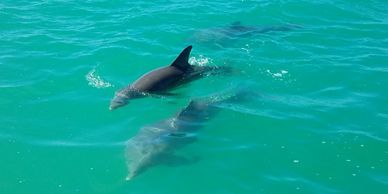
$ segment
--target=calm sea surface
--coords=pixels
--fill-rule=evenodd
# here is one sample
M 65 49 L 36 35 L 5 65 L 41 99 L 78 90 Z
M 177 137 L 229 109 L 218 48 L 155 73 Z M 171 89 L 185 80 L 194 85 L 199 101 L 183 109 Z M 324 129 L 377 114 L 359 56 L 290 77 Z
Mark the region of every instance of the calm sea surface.
M 272 193 L 315 193 L 382 194 L 388 192 L 388 3 L 382 0 L 350 1 L 204 1 L 171 0 L 145 1 L 81 1 L 59 0 L 45 1 L 1 0 L 0 8 L 0 194 L 59 194 L 80 193 L 84 194 L 167 193 L 187 194 L 210 193 Z M 125 151 L 126 141 L 136 135 L 142 127 L 172 117 L 192 99 L 242 86 L 261 95 L 248 101 L 220 105 L 220 112 L 195 133 L 197 141 L 176 150 L 178 155 L 197 159 L 190 164 L 160 165 L 151 167 L 130 181 L 124 181 L 128 173 Z M 234 69 L 232 75 L 206 77 L 179 88 L 176 96 L 161 98 L 144 98 L 131 101 L 127 106 L 110 112 L 109 103 L 115 92 L 148 71 L 171 63 L 186 45 L 193 45 L 190 61 L 194 65 L 228 66 Z M 275 26 L 281 29 L 260 33 L 255 29 Z M 233 24 L 239 23 L 240 31 L 233 31 Z M 281 30 L 282 26 L 293 26 L 292 30 Z

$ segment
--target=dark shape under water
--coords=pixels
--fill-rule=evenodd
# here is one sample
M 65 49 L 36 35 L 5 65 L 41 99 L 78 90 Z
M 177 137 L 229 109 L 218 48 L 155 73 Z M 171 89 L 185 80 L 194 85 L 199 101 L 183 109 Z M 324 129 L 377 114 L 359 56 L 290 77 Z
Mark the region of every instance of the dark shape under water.
M 129 172 L 126 180 L 130 180 L 137 175 L 152 166 L 159 164 L 173 165 L 191 163 L 196 161 L 175 155 L 175 151 L 183 146 L 196 141 L 195 132 L 200 128 L 205 125 L 208 120 L 215 116 L 215 115 L 220 109 L 216 106 L 226 101 L 235 101 L 247 96 L 247 92 L 241 92 L 234 93 L 228 92 L 201 99 L 193 100 L 183 109 L 171 118 L 162 121 L 142 128 L 140 129 L 139 133 L 129 140 L 127 142 L 126 155 Z
M 147 96 L 152 94 L 165 95 L 169 94 L 168 90 L 172 89 L 178 86 L 200 78 L 209 75 L 217 74 L 221 73 L 230 72 L 230 68 L 226 67 L 210 66 L 200 66 L 190 65 L 188 61 L 192 46 L 189 46 L 184 49 L 171 65 L 156 69 L 143 75 L 136 81 L 120 91 L 116 92 L 115 97 L 111 101 L 109 109 L 113 110 L 119 107 L 126 105 L 130 99 L 139 98 Z
M 223 45 L 227 42 L 237 38 L 241 38 L 253 36 L 259 34 L 278 31 L 289 31 L 295 29 L 300 28 L 300 26 L 290 24 L 263 26 L 244 25 L 240 22 L 235 22 L 230 25 L 224 27 L 220 27 L 212 28 L 201 30 L 195 33 L 189 40 L 202 44 L 213 45 L 219 46 Z

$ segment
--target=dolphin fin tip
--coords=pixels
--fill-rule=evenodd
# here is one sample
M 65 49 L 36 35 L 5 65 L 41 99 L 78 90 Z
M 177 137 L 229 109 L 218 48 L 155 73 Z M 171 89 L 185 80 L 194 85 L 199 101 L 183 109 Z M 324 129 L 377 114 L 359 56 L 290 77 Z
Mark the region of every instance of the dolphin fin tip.
M 192 47 L 192 45 L 190 45 L 183 49 L 183 50 L 171 65 L 183 70 L 187 69 L 190 65 L 188 62 L 189 57 Z

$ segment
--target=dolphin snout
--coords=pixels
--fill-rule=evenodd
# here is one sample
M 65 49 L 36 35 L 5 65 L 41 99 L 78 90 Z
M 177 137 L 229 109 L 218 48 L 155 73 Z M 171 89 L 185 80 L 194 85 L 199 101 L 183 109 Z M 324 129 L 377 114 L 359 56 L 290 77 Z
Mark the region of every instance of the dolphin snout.
M 128 105 L 128 99 L 126 98 L 124 98 L 120 96 L 116 96 L 110 103 L 109 110 L 111 111 L 118 108 L 126 105 L 127 103 Z
M 128 175 L 125 179 L 127 181 L 131 181 L 133 177 L 133 176 Z
M 128 103 L 111 103 L 110 107 L 109 105 L 109 110 L 112 111 L 127 104 Z

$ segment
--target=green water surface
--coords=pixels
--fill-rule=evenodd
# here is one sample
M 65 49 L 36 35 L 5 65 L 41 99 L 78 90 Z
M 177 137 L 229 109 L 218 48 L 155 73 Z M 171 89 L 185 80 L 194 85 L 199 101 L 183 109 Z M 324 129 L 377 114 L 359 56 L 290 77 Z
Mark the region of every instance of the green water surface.
M 121 193 L 196 193 L 272 193 L 316 193 L 383 194 L 388 192 L 388 3 L 382 0 L 344 1 L 210 1 L 164 0 L 152 1 L 54 0 L 46 1 L 2 0 L 0 6 L 0 194 Z M 224 104 L 219 113 L 197 132 L 197 141 L 177 150 L 178 154 L 199 159 L 195 163 L 175 166 L 154 166 L 130 181 L 125 181 L 128 172 L 125 154 L 125 142 L 136 135 L 142 127 L 171 117 L 195 97 L 206 96 L 235 87 L 248 84 L 250 90 L 261 94 L 248 102 Z M 179 88 L 175 97 L 138 99 L 130 102 L 126 107 L 113 111 L 108 110 L 110 100 L 116 91 L 150 70 L 169 64 L 186 45 L 193 45 L 190 62 L 195 65 L 225 65 L 233 68 L 233 75 L 207 77 Z M 267 26 L 291 24 L 299 27 L 288 31 L 232 35 L 216 34 L 238 21 L 247 26 Z

